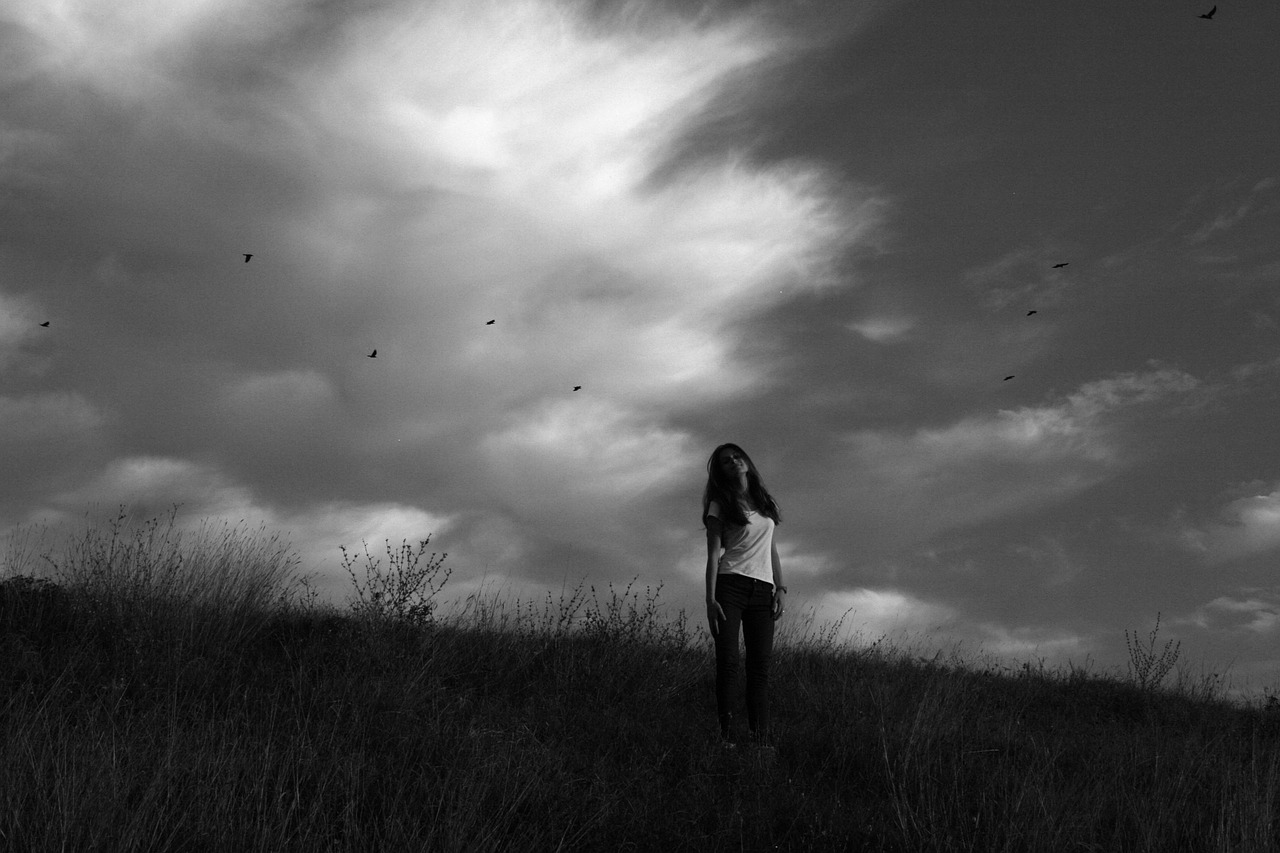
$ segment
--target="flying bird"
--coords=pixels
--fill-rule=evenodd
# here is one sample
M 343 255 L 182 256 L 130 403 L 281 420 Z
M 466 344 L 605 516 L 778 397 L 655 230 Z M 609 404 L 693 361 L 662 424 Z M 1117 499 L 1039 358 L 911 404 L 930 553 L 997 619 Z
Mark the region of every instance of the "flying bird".
M 573 391 L 575 391 L 580 390 L 582 386 L 578 385 L 579 386 L 574 386 Z
M 247 253 L 245 254 L 244 255 L 244 262 L 247 263 L 249 262 L 253 255 L 251 253 Z
M 491 319 L 484 324 L 489 325 L 491 325 L 495 323 L 495 320 Z
M 1026 316 L 1030 316 L 1035 314 L 1039 312 L 1033 309 L 1028 311 Z
M 1061 268 L 1066 266 L 1070 263 L 1068 262 L 1064 262 L 1053 265 L 1053 268 L 1056 269 Z
M 377 352 L 376 348 L 366 357 L 372 358 L 376 358 L 377 356 Z
M 46 321 L 39 324 L 42 327 L 49 327 L 50 325 L 50 321 Z
M 1216 4 L 1208 13 L 1202 14 L 1198 16 L 1199 18 L 1211 20 L 1216 12 Z
M 1010 375 L 1005 377 L 1003 381 L 1007 381 L 1012 379 L 1015 378 L 1014 375 Z

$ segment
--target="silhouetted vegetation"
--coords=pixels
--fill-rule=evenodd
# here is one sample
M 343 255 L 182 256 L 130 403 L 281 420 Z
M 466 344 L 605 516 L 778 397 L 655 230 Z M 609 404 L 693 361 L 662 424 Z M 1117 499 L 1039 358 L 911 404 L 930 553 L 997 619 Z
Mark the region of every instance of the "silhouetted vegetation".
M 705 627 L 660 621 L 657 588 L 600 595 L 581 586 L 542 609 L 475 596 L 447 617 L 431 606 L 444 557 L 421 561 L 427 542 L 388 548 L 388 566 L 368 555 L 350 610 L 318 605 L 285 545 L 261 532 L 216 526 L 182 537 L 168 518 L 130 527 L 125 514 L 71 542 L 61 555 L 41 554 L 45 577 L 16 575 L 13 560 L 0 581 L 0 850 L 280 851 L 697 850 L 1067 851 L 1275 850 L 1280 847 L 1280 711 L 1231 705 L 1214 695 L 1213 680 L 1161 690 L 1154 634 L 1143 658 L 1151 666 L 1128 680 L 1026 665 L 1017 671 L 916 654 L 878 642 L 859 650 L 836 644 L 836 628 L 781 622 L 772 680 L 776 753 L 720 747 L 715 716 L 713 653 Z

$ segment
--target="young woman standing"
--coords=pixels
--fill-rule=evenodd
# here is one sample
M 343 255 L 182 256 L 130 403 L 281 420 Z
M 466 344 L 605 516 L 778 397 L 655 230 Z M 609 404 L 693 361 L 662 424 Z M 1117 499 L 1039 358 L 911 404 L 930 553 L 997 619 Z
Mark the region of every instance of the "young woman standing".
M 774 526 L 781 522 L 779 510 L 746 452 L 730 442 L 717 447 L 708 461 L 708 480 L 702 502 L 707 538 L 707 615 L 716 650 L 716 695 L 721 734 L 726 743 L 734 743 L 733 713 L 739 664 L 739 626 L 746 648 L 746 695 L 748 723 L 754 743 L 768 744 L 768 676 L 775 622 L 784 613 L 786 588 L 782 582 L 781 565 L 774 539 Z

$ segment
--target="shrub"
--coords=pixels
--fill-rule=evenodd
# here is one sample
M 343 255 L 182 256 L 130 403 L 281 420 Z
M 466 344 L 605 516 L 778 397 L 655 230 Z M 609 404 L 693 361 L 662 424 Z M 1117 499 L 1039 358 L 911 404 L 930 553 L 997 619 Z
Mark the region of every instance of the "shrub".
M 1160 614 L 1157 613 L 1156 624 L 1149 636 L 1148 646 L 1144 648 L 1139 644 L 1136 630 L 1131 638 L 1127 629 L 1125 635 L 1130 657 L 1130 674 L 1133 681 L 1143 690 L 1152 690 L 1162 681 L 1177 663 L 1180 650 L 1180 642 L 1167 641 L 1159 655 L 1155 651 L 1156 638 L 1159 628 Z
M 399 548 L 394 549 L 388 539 L 385 546 L 389 565 L 385 568 L 369 552 L 367 543 L 362 542 L 365 560 L 363 584 L 356 574 L 357 559 L 340 546 L 343 567 L 350 577 L 357 596 L 350 603 L 353 612 L 362 619 L 375 623 L 418 627 L 431 624 L 436 604 L 433 599 L 450 577 L 451 569 L 445 568 L 443 578 L 436 580 L 447 554 L 431 554 L 424 564 L 422 558 L 430 540 L 429 536 L 414 546 L 403 540 Z

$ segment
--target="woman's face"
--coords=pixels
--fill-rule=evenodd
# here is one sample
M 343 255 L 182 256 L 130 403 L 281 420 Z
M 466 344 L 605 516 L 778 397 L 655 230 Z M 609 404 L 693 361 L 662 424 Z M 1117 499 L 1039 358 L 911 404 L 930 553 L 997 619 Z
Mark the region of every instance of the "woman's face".
M 748 466 L 745 454 L 733 448 L 726 448 L 717 455 L 717 464 L 721 472 L 728 478 L 736 479 L 739 473 L 744 473 L 748 470 Z

